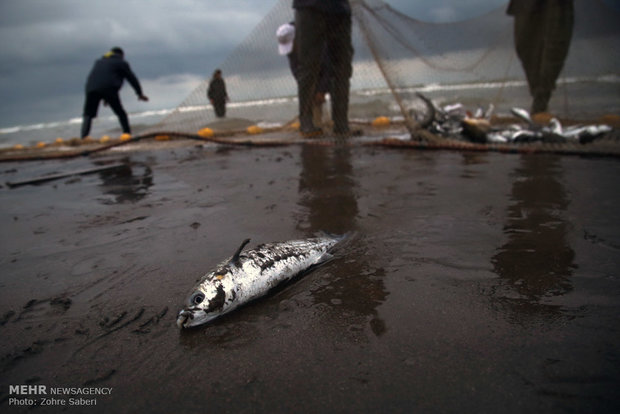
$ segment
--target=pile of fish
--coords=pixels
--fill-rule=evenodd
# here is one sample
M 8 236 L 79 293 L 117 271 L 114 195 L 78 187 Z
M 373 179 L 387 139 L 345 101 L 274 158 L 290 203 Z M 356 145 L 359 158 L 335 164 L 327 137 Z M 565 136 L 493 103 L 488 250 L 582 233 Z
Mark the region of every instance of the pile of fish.
M 496 126 L 491 124 L 494 107 L 492 103 L 486 111 L 479 107 L 472 115 L 461 103 L 440 107 L 426 97 L 421 94 L 417 95 L 424 101 L 428 109 L 425 119 L 422 126 L 430 132 L 437 135 L 452 138 L 461 137 L 469 141 L 480 143 L 530 143 L 534 142 L 555 143 L 588 143 L 605 136 L 611 132 L 613 128 L 605 124 L 591 125 L 575 125 L 564 127 L 557 118 L 552 118 L 547 125 L 540 125 L 533 121 L 528 111 L 518 108 L 512 108 L 510 112 L 522 122 Z

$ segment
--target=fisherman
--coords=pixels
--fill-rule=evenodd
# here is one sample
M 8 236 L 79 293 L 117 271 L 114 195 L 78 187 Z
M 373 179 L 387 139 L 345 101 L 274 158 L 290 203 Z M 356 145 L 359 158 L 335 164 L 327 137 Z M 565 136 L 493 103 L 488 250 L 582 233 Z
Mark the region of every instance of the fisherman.
M 322 135 L 323 131 L 313 123 L 312 114 L 312 105 L 317 84 L 319 79 L 321 56 L 326 45 L 329 60 L 332 66 L 332 76 L 329 89 L 332 102 L 331 108 L 334 125 L 333 130 L 334 134 L 338 136 L 347 137 L 352 135 L 348 122 L 348 112 L 350 81 L 352 74 L 352 64 L 353 50 L 351 34 L 352 25 L 351 8 L 348 0 L 294 0 L 296 37 L 296 52 L 299 63 L 298 78 L 298 88 L 300 131 L 303 137 L 313 137 Z
M 207 96 L 214 108 L 216 116 L 219 118 L 225 117 L 226 109 L 226 102 L 228 99 L 228 97 L 224 80 L 222 77 L 222 73 L 220 69 L 216 69 L 213 74 L 210 82 L 208 87 Z
M 326 47 L 324 47 L 321 59 L 321 63 L 318 83 L 314 94 L 312 105 L 313 124 L 319 128 L 323 123 L 322 119 L 323 105 L 326 101 L 326 95 L 329 89 L 330 83 L 331 68 Z M 290 69 L 295 80 L 298 81 L 299 65 L 298 56 L 295 50 L 295 29 L 294 22 L 282 24 L 277 30 L 276 35 L 278 42 L 278 50 L 280 55 L 287 56 Z
M 532 114 L 547 111 L 548 103 L 555 88 L 557 79 L 563 67 L 570 45 L 574 20 L 574 0 L 511 0 L 506 13 L 514 16 L 514 35 L 516 51 L 524 69 L 533 101 L 531 110 Z
M 83 119 L 81 131 L 81 139 L 89 135 L 92 119 L 96 117 L 100 101 L 103 100 L 105 104 L 109 105 L 118 118 L 124 134 L 130 134 L 131 132 L 128 118 L 120 100 L 118 93 L 125 79 L 129 82 L 132 87 L 141 101 L 148 101 L 148 97 L 143 94 L 140 83 L 128 64 L 124 59 L 124 51 L 119 47 L 114 47 L 101 58 L 96 61 L 88 77 L 85 90 L 86 94 L 83 113 Z

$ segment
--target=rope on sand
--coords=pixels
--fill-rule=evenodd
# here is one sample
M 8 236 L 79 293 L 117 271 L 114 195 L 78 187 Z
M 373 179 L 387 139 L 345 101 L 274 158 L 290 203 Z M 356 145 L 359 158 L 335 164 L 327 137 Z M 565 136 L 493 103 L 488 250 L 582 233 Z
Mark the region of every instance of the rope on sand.
M 13 151 L 7 150 L 0 152 L 0 162 L 11 162 L 60 159 L 68 159 L 87 156 L 148 139 L 163 140 L 184 139 L 230 146 L 261 147 L 276 147 L 296 145 L 311 145 L 334 146 L 338 145 L 359 146 L 370 146 L 403 149 L 469 151 L 480 152 L 493 152 L 517 154 L 537 154 L 582 155 L 608 157 L 620 157 L 620 143 L 617 139 L 603 138 L 587 144 L 559 143 L 546 143 L 542 142 L 511 144 L 495 144 L 475 143 L 437 136 L 423 129 L 419 129 L 414 139 L 389 138 L 384 136 L 371 139 L 322 137 L 318 139 L 301 139 L 296 135 L 292 138 L 265 136 L 269 132 L 283 132 L 283 128 L 267 130 L 260 134 L 248 134 L 243 131 L 229 131 L 205 137 L 197 134 L 161 131 L 136 136 L 129 140 L 120 141 L 88 148 L 72 150 L 62 150 L 30 149 Z
M 102 172 L 127 168 L 127 164 L 114 164 L 110 165 L 102 166 L 95 168 L 85 169 L 50 175 L 43 176 L 35 178 L 20 181 L 10 182 L 6 183 L 8 187 L 13 188 L 26 185 L 33 185 L 56 180 L 72 176 L 92 174 Z

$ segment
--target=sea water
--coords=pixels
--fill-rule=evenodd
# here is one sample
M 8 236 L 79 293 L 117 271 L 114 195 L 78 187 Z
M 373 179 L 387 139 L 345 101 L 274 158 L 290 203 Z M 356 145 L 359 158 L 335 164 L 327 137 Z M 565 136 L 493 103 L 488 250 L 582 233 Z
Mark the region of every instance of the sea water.
M 425 84 L 395 90 L 406 109 L 415 111 L 424 110 L 424 104 L 415 94 L 421 93 L 432 99 L 437 107 L 459 103 L 474 114 L 477 109 L 487 110 L 493 104 L 494 114 L 509 114 L 512 107 L 529 109 L 531 102 L 526 82 L 522 80 L 477 83 Z M 603 114 L 620 114 L 619 87 L 620 77 L 615 74 L 593 78 L 565 78 L 560 80 L 550 103 L 550 111 L 557 116 L 591 120 Z M 128 113 L 133 135 L 139 135 L 147 132 L 176 131 L 192 133 L 216 120 L 212 107 L 206 104 L 185 106 Z M 297 116 L 298 103 L 296 97 L 289 96 L 240 102 L 229 102 L 227 106 L 227 117 L 246 119 L 247 123 L 270 127 L 287 124 Z M 27 146 L 42 142 L 52 142 L 57 138 L 68 139 L 79 137 L 82 119 L 77 117 L 66 120 L 0 128 L 0 149 L 19 144 Z M 351 91 L 349 118 L 356 121 L 369 121 L 377 116 L 402 117 L 401 109 L 388 88 L 374 88 Z M 107 135 L 112 138 L 119 137 L 122 133 L 117 117 L 108 111 L 107 114 L 94 119 L 90 135 L 97 139 Z

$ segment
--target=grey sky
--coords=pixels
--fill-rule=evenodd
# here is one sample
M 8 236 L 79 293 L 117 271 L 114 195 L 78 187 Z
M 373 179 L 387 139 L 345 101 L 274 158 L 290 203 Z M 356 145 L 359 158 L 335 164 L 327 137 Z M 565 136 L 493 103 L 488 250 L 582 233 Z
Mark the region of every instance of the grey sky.
M 138 103 L 130 87 L 124 86 L 122 98 L 128 111 L 143 111 L 174 107 L 195 87 L 197 80 L 206 78 L 265 16 L 278 0 L 88 0 L 0 0 L 0 92 L 3 102 L 0 112 L 0 128 L 40 122 L 59 121 L 81 116 L 84 82 L 93 62 L 111 47 L 117 45 L 124 48 L 127 59 L 138 76 L 146 93 L 152 100 L 148 103 Z M 508 0 L 387 0 L 392 6 L 415 18 L 430 21 L 459 20 L 477 15 L 506 4 Z
M 143 84 L 145 91 L 152 99 L 150 103 L 138 105 L 132 92 L 124 89 L 123 97 L 128 110 L 139 109 L 144 110 L 162 108 L 180 100 L 183 96 L 171 97 L 170 84 L 189 80 L 185 74 L 203 75 L 207 73 L 233 49 L 261 19 L 276 1 L 233 0 L 221 1 L 187 0 L 107 0 L 103 1 L 61 0 L 48 1 L 34 0 L 1 0 L 0 5 L 0 49 L 3 57 L 0 63 L 0 92 L 4 99 L 0 114 L 0 127 L 28 123 L 61 120 L 80 115 L 84 82 L 94 60 L 116 44 L 125 48 L 127 59 Z M 161 90 L 156 86 L 162 82 Z

